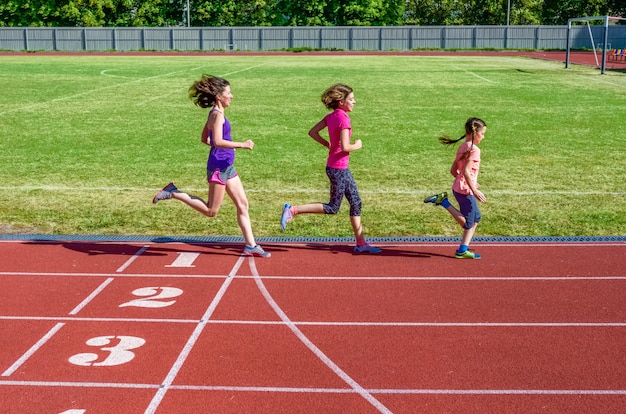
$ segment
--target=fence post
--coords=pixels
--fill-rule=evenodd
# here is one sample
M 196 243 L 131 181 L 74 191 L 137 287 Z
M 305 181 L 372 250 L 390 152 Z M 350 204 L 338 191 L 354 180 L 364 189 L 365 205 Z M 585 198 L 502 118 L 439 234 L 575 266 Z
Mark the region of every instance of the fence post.
M 318 36 L 319 46 L 318 44 L 319 49 L 322 49 L 323 47 L 323 42 L 322 29 L 320 26 L 318 29 Z
M 441 49 L 445 49 L 446 47 L 446 29 L 447 28 L 443 27 L 441 29 L 441 45 L 440 43 Z
M 26 27 L 23 31 L 24 43 L 24 48 L 27 52 L 29 49 L 28 34 L 28 30 Z
M 351 26 L 349 29 L 349 36 L 348 47 L 349 51 L 352 51 L 353 49 L 353 29 Z

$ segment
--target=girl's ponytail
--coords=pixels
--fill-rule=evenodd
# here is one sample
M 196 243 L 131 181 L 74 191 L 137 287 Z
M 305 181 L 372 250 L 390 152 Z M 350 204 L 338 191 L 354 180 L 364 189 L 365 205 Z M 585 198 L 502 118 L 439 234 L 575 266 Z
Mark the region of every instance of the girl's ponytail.
M 448 137 L 443 136 L 438 138 L 439 142 L 446 145 L 451 145 L 456 143 L 460 141 L 466 137 L 466 136 L 471 134 L 472 138 L 472 143 L 468 150 L 461 155 L 460 159 L 464 160 L 468 158 L 474 145 L 474 139 L 476 131 L 481 128 L 486 127 L 486 123 L 482 119 L 478 118 L 469 118 L 465 124 L 465 133 L 466 134 L 455 140 Z

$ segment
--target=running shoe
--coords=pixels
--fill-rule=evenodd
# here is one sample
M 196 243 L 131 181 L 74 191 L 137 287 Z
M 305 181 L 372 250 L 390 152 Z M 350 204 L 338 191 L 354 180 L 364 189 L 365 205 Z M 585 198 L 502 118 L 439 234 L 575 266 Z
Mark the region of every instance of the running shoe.
M 424 203 L 433 203 L 436 205 L 441 205 L 441 203 L 448 197 L 447 192 L 441 192 L 443 193 L 436 194 L 425 199 L 424 198 Z
M 380 253 L 382 250 L 379 248 L 366 243 L 366 244 L 362 246 L 356 245 L 354 249 L 355 254 L 356 253 L 369 253 L 373 254 Z
M 271 254 L 263 250 L 261 246 L 257 244 L 257 245 L 253 247 L 246 245 L 244 248 L 243 254 L 247 256 L 256 256 L 260 257 L 267 258 L 271 257 Z
M 291 221 L 293 216 L 292 215 L 291 210 L 290 212 L 291 205 L 286 203 L 284 206 L 281 217 L 281 221 L 280 222 L 282 230 L 285 231 L 287 223 Z
M 455 254 L 455 258 L 460 259 L 479 259 L 482 257 L 477 253 L 475 253 L 469 250 L 467 250 L 459 254 L 458 250 Z
M 178 191 L 177 187 L 172 182 L 167 185 L 154 196 L 153 201 L 156 205 L 157 201 L 171 199 L 172 197 L 172 193 Z

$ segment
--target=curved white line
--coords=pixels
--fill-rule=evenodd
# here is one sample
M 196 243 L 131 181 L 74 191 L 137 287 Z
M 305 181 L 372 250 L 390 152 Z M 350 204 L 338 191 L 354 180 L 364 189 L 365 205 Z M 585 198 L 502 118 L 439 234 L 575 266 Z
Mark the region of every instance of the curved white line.
M 361 386 L 327 356 L 310 340 L 304 334 L 289 318 L 274 300 L 264 285 L 260 277 L 253 257 L 249 258 L 249 264 L 252 274 L 257 285 L 267 302 L 285 324 L 307 348 L 308 348 L 328 367 L 354 390 L 382 413 L 390 413 L 392 412 L 379 401 L 369 392 Z

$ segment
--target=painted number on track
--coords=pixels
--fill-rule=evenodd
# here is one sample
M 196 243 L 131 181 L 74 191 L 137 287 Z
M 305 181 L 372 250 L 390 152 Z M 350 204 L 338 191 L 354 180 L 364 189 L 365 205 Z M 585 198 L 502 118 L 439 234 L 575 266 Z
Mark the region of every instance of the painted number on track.
M 168 300 L 182 295 L 183 291 L 182 289 L 171 287 L 146 287 L 142 288 L 138 288 L 131 293 L 136 296 L 140 296 L 141 298 L 131 300 L 118 306 L 121 307 L 130 307 L 155 308 L 161 308 L 173 305 L 177 301 L 173 300 Z
M 196 252 L 178 252 L 178 256 L 171 265 L 167 265 L 166 267 L 196 267 L 192 264 L 200 254 Z
M 145 344 L 145 340 L 139 337 L 127 336 L 101 336 L 92 338 L 86 341 L 87 345 L 99 348 L 100 353 L 83 353 L 74 355 L 69 358 L 69 362 L 75 365 L 84 366 L 113 366 L 125 364 L 133 359 L 136 355 L 130 350 L 138 348 Z

